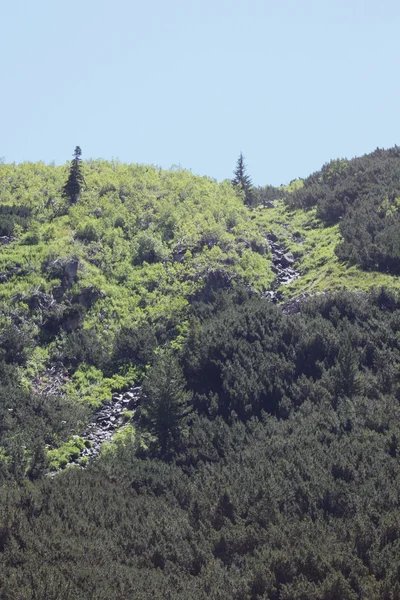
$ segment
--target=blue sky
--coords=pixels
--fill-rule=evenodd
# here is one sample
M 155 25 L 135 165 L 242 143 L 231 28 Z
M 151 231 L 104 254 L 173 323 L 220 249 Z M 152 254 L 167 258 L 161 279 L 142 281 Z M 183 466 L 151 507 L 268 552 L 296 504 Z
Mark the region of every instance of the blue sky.
M 400 48 L 399 44 L 400 4 L 397 0 L 300 0 L 199 0 L 150 0 L 139 2 L 132 0 L 87 0 L 64 2 L 53 0 L 4 0 L 0 11 L 2 26 L 0 45 L 2 59 L 0 105 L 1 112 L 0 153 L 8 163 L 40 160 L 62 164 L 70 158 L 76 145 L 81 145 L 84 158 L 118 158 L 122 161 L 153 164 L 168 168 L 175 163 L 196 173 L 222 179 L 231 177 L 240 150 L 244 153 L 249 172 L 255 184 L 280 184 L 311 173 L 331 158 L 350 157 L 400 143 Z

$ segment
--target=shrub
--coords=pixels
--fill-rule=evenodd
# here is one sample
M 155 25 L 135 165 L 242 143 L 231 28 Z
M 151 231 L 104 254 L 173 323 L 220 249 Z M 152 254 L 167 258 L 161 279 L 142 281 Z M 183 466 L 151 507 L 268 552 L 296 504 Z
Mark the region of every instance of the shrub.
M 73 370 L 83 363 L 99 367 L 104 367 L 108 360 L 108 353 L 100 336 L 92 329 L 76 330 L 68 335 L 64 335 L 61 339 L 61 343 L 57 351 L 56 358 L 62 361 L 67 368 Z
M 80 240 L 84 242 L 94 242 L 99 240 L 99 235 L 95 225 L 91 223 L 87 223 L 87 224 L 83 226 L 78 228 L 75 234 L 75 238 Z
M 138 364 L 144 366 L 152 362 L 154 351 L 157 345 L 157 339 L 153 328 L 147 324 L 142 324 L 135 327 L 123 327 L 120 332 L 116 337 L 112 358 L 112 363 L 118 366 L 131 363 Z
M 152 263 L 159 262 L 167 258 L 168 254 L 161 241 L 152 235 L 146 233 L 142 233 L 137 237 L 135 242 L 136 246 L 136 252 L 134 258 L 134 264 L 142 264 L 143 262 Z

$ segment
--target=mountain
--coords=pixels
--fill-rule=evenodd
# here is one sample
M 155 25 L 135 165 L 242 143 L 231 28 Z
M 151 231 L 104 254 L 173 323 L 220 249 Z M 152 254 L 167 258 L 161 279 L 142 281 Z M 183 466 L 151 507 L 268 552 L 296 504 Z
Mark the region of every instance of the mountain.
M 333 160 L 308 177 L 285 186 L 253 189 L 247 196 L 227 181 L 221 183 L 180 169 L 166 171 L 155 167 L 89 160 L 59 167 L 42 163 L 0 164 L 0 598 L 15 599 L 228 598 L 246 600 L 400 598 L 399 548 L 400 446 L 399 371 L 400 149 L 396 147 L 349 160 Z M 74 168 L 78 176 L 72 198 L 66 184 Z

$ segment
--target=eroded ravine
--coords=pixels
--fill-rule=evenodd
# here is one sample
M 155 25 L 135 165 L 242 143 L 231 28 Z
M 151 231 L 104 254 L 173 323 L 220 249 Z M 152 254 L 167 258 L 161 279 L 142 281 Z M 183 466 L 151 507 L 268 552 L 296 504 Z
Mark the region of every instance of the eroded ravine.
M 283 285 L 288 285 L 297 279 L 301 275 L 294 267 L 295 260 L 292 253 L 287 251 L 282 243 L 281 244 L 273 233 L 267 236 L 268 245 L 272 256 L 272 269 L 276 276 L 271 288 L 271 289 L 264 293 L 263 295 L 275 303 L 279 302 L 281 299 L 281 295 L 278 290 Z

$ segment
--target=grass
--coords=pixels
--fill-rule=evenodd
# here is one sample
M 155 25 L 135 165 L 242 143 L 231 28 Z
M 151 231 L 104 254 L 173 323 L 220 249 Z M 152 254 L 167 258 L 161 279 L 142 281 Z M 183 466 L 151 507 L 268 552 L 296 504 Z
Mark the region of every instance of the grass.
M 309 293 L 316 293 L 328 290 L 346 289 L 360 291 L 367 291 L 374 287 L 384 287 L 400 289 L 400 277 L 385 274 L 378 272 L 369 272 L 363 271 L 356 266 L 350 266 L 339 261 L 335 253 L 335 247 L 341 241 L 341 237 L 338 225 L 327 227 L 316 217 L 314 209 L 308 211 L 298 210 L 288 210 L 283 201 L 277 200 L 274 208 L 263 209 L 259 208 L 254 211 L 254 220 L 262 231 L 275 234 L 280 242 L 294 255 L 296 261 L 294 266 L 300 273 L 300 277 L 290 284 L 281 286 L 280 290 L 286 299 Z

